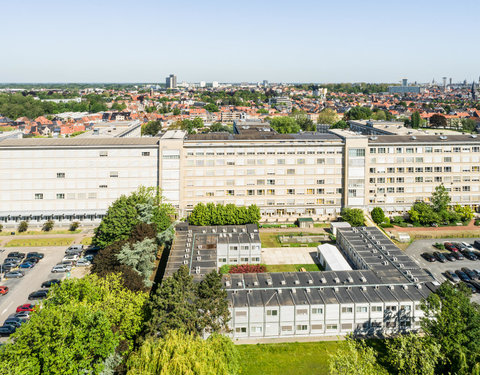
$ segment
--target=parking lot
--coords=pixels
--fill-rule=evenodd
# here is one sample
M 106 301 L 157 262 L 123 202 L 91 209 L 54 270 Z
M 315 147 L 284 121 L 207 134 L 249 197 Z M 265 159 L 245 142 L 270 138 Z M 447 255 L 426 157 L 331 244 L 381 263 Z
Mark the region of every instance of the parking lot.
M 480 269 L 480 260 L 472 261 L 467 259 L 461 260 L 457 260 L 454 262 L 447 261 L 445 264 L 438 261 L 434 262 L 429 262 L 420 255 L 426 252 L 431 253 L 436 251 L 448 253 L 448 250 L 439 250 L 433 247 L 433 244 L 437 243 L 452 242 L 465 242 L 472 245 L 475 240 L 480 240 L 480 238 L 464 238 L 454 239 L 451 238 L 447 239 L 432 239 L 418 240 L 414 242 L 405 250 L 406 254 L 413 258 L 421 267 L 430 271 L 437 281 L 442 282 L 446 280 L 444 272 L 448 270 L 453 271 L 460 270 L 463 266 L 472 269 Z M 480 303 L 480 292 L 472 296 L 473 301 Z

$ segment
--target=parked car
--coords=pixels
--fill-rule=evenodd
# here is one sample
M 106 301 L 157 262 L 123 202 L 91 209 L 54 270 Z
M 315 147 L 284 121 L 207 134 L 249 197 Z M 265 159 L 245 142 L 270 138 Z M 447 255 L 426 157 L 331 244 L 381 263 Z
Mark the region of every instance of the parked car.
M 48 293 L 48 290 L 42 289 L 43 290 L 38 290 L 29 294 L 28 299 L 29 300 L 39 299 L 43 299 L 47 297 Z
M 471 281 L 470 284 L 474 286 L 477 290 L 477 292 L 480 292 L 480 282 L 476 281 Z
M 476 287 L 469 282 L 468 283 L 464 283 L 467 287 L 468 288 L 471 290 L 472 294 L 474 294 L 478 292 Z
M 10 324 L 8 325 L 14 325 L 18 328 L 22 324 L 22 320 L 20 318 L 16 317 L 10 317 L 5 320 L 4 325 Z
M 455 256 L 454 257 L 453 253 L 446 253 L 444 254 L 447 260 L 451 262 L 453 262 L 457 260 Z
M 480 250 L 480 242 L 479 240 L 475 240 L 473 244 L 474 247 Z
M 78 245 L 78 244 L 76 245 L 72 245 L 68 248 L 66 249 L 65 254 L 67 255 L 71 255 L 75 254 L 78 255 L 82 253 L 83 251 L 83 245 Z
M 41 286 L 43 288 L 49 288 L 53 286 L 54 285 L 60 284 L 62 282 L 58 279 L 51 279 L 42 283 Z
M 478 257 L 472 252 L 468 250 L 462 250 L 462 254 L 469 260 L 474 261 L 478 260 Z
M 0 286 L 0 295 L 4 295 L 8 293 L 9 289 L 7 286 Z
M 33 257 L 37 258 L 42 259 L 44 258 L 44 254 L 43 253 L 35 252 L 29 252 L 28 254 L 27 252 L 26 258 L 30 258 Z
M 26 261 L 22 263 L 19 266 L 19 268 L 26 269 L 33 268 L 35 265 L 35 263 L 31 263 L 31 262 Z
M 17 270 L 13 270 L 15 271 L 12 271 L 5 273 L 5 278 L 20 278 L 24 276 L 25 275 L 23 271 Z
M 56 265 L 52 268 L 51 272 L 53 273 L 62 272 L 66 272 L 71 270 L 71 267 L 70 267 L 66 265 L 60 264 L 61 265 Z
M 3 273 L 8 272 L 12 269 L 16 267 L 16 265 L 7 263 L 7 264 L 0 265 L 0 273 Z
M 436 262 L 436 258 L 430 253 L 424 253 L 423 252 L 422 257 L 429 262 Z
M 4 326 L 0 326 L 0 336 L 8 336 L 16 331 L 16 327 L 12 325 L 2 325 Z
M 30 319 L 30 316 L 31 312 L 29 311 L 21 311 L 16 313 L 15 312 L 15 317 L 17 317 L 21 319 L 28 319 L 26 320 Z
M 433 254 L 438 261 L 442 263 L 448 262 L 447 261 L 447 259 L 443 253 L 437 251 L 433 253 Z
M 461 245 L 466 249 L 470 251 L 474 251 L 475 250 L 473 246 L 472 245 L 465 242 L 462 242 Z
M 10 263 L 18 265 L 22 260 L 19 258 L 12 257 L 8 257 L 4 260 L 4 264 Z
M 16 310 L 17 313 L 23 311 L 28 311 L 30 312 L 34 310 L 35 306 L 34 304 L 26 303 L 28 304 L 24 304 L 17 307 Z
M 446 278 L 453 282 L 453 283 L 457 283 L 460 282 L 460 279 L 456 273 L 447 270 L 445 273 Z
M 444 245 L 447 250 L 454 252 L 458 252 L 459 250 L 458 248 L 453 245 L 453 244 L 449 242 L 445 242 Z
M 470 277 L 464 272 L 460 270 L 456 270 L 455 272 L 460 279 L 465 282 L 471 281 Z
M 478 277 L 476 273 L 472 270 L 466 267 L 464 267 L 460 270 L 467 274 L 470 279 L 473 280 L 478 280 Z
M 76 266 L 82 267 L 83 266 L 88 266 L 92 263 L 91 262 L 83 258 L 80 259 L 76 262 Z
M 94 258 L 95 255 L 91 254 L 87 254 L 85 255 L 84 255 L 83 259 L 88 260 L 86 261 L 92 262 Z
M 21 259 L 25 258 L 25 253 L 20 252 L 16 251 L 18 252 L 11 252 L 6 256 L 9 258 L 17 258 Z
M 71 261 L 63 261 L 57 264 L 58 265 L 64 265 L 68 267 L 70 267 L 70 270 L 75 264 L 75 263 Z
M 462 260 L 465 259 L 462 253 L 458 252 L 452 252 L 453 256 L 458 260 Z
M 79 258 L 79 256 L 75 254 L 71 254 L 73 255 L 67 255 L 61 260 L 63 261 L 76 262 Z

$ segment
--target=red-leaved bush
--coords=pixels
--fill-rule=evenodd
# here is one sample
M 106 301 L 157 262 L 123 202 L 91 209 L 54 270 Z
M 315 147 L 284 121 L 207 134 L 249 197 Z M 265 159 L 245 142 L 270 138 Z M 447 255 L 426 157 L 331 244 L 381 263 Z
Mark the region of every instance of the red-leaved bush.
M 230 267 L 229 272 L 230 273 L 262 273 L 266 272 L 266 266 L 262 264 L 242 264 L 240 265 L 235 265 Z

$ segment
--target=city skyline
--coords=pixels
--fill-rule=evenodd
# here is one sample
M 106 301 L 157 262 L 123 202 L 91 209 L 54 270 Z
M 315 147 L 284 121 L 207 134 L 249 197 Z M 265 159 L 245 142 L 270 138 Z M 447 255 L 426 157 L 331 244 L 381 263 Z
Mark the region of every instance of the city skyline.
M 5 3 L 1 5 L 5 29 L 14 30 L 15 37 L 3 37 L 2 44 L 9 57 L 0 61 L 0 82 L 164 82 L 164 77 L 174 71 L 180 81 L 256 82 L 266 80 L 273 82 L 396 82 L 407 76 L 410 82 L 429 82 L 434 78 L 440 82 L 442 76 L 452 77 L 454 82 L 478 80 L 477 62 L 480 54 L 472 45 L 479 5 L 472 1 L 462 1 L 462 7 L 447 7 L 445 2 L 404 2 L 399 6 L 373 1 L 362 5 L 349 1 L 333 4 L 303 1 L 292 4 L 282 2 L 244 3 L 240 6 L 208 1 L 201 4 L 185 1 L 174 5 L 143 0 L 135 7 L 124 1 L 95 3 L 67 4 L 52 0 L 39 4 L 28 0 L 21 4 Z M 17 27 L 18 14 L 22 14 L 22 28 Z M 47 20 L 46 24 L 38 24 L 39 19 Z

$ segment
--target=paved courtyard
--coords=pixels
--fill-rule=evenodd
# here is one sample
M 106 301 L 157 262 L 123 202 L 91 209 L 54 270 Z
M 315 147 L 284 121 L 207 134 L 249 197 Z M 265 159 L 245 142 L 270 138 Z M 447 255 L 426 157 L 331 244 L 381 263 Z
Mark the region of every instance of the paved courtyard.
M 262 254 L 263 262 L 268 265 L 269 264 L 273 265 L 276 264 L 316 264 L 316 247 L 280 247 L 278 248 L 262 248 Z

